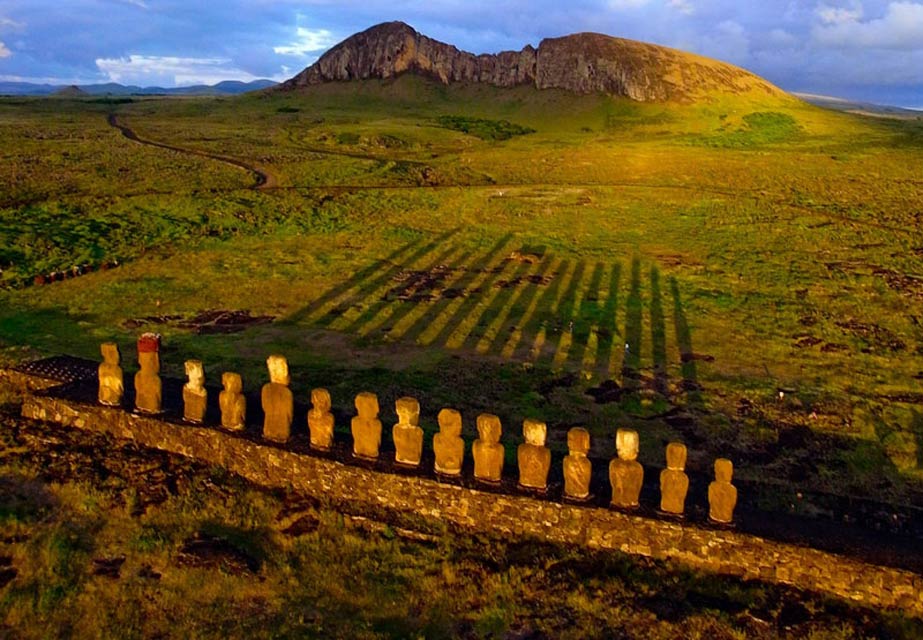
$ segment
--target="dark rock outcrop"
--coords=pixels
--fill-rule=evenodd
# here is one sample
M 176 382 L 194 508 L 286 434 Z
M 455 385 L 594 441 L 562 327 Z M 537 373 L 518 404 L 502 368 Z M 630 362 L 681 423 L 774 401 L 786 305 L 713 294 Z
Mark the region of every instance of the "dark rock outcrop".
M 733 65 L 659 46 L 592 33 L 583 33 L 543 40 L 537 49 L 527 46 L 520 51 L 475 55 L 422 35 L 403 22 L 390 22 L 378 25 L 348 38 L 327 51 L 318 61 L 280 86 L 281 91 L 336 81 L 394 78 L 405 73 L 414 73 L 445 84 L 460 82 L 489 84 L 500 87 L 531 85 L 539 89 L 562 89 L 581 94 L 603 93 L 643 101 L 690 101 L 701 95 L 717 92 L 738 93 L 754 90 L 781 96 L 782 91 L 763 79 Z

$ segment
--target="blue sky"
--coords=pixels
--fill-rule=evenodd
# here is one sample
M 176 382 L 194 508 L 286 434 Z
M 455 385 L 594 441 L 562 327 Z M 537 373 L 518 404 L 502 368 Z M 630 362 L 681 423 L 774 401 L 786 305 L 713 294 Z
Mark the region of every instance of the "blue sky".
M 485 2 L 456 0 L 419 2 L 363 0 L 0 0 L 0 80 L 63 83 L 120 82 L 126 84 L 173 86 L 215 82 L 226 79 L 287 78 L 301 70 L 337 41 L 384 20 L 403 20 L 425 34 L 476 53 L 516 49 L 548 37 L 583 31 L 593 31 L 666 45 L 722 59 L 754 71 L 786 89 L 923 108 L 923 0 L 765 0 L 756 3 L 737 0 L 521 0 Z

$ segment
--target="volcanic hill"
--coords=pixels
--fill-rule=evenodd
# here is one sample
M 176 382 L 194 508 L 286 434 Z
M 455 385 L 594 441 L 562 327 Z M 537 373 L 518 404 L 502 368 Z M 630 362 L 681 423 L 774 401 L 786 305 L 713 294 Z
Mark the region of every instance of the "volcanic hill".
M 716 94 L 757 93 L 780 97 L 786 94 L 767 81 L 739 67 L 704 57 L 660 46 L 593 33 L 580 33 L 562 37 L 544 39 L 537 48 L 528 45 L 520 51 L 475 55 L 421 34 L 403 22 L 387 22 L 351 36 L 328 50 L 319 60 L 279 86 L 278 90 L 285 91 L 336 81 L 394 78 L 406 73 L 417 74 L 442 83 L 484 83 L 500 87 L 531 85 L 538 89 L 561 89 L 580 94 L 604 94 L 624 97 L 643 102 L 690 102 Z

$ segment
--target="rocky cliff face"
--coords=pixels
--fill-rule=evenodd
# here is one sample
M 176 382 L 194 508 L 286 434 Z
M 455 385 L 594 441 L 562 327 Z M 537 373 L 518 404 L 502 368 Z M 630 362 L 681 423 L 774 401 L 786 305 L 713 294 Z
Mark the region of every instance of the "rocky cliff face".
M 753 89 L 776 95 L 784 93 L 766 81 L 744 70 L 725 63 L 663 47 L 591 33 L 584 33 L 543 40 L 537 49 L 527 46 L 519 52 L 475 55 L 424 36 L 401 21 L 381 24 L 354 35 L 330 49 L 314 64 L 280 86 L 282 91 L 333 81 L 394 78 L 404 73 L 415 73 L 446 84 L 456 82 L 486 83 L 500 87 L 532 85 L 539 89 L 558 88 L 582 94 L 603 93 L 641 101 L 694 100 L 697 96 L 717 91 L 737 93 Z

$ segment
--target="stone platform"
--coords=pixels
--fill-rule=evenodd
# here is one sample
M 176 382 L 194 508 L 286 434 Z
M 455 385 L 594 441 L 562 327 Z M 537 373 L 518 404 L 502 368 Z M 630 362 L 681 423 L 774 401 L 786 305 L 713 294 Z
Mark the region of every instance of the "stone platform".
M 207 426 L 197 426 L 133 414 L 123 409 L 100 406 L 58 388 L 27 394 L 21 410 L 24 417 L 102 433 L 219 466 L 262 486 L 288 489 L 353 513 L 390 514 L 468 530 L 618 551 L 674 562 L 702 571 L 790 585 L 831 594 L 869 606 L 901 609 L 910 615 L 923 616 L 923 576 L 906 569 L 882 566 L 855 558 L 696 523 L 649 518 L 596 506 L 574 504 L 455 481 L 444 482 L 428 474 L 395 472 L 374 464 L 345 463 L 335 455 L 315 452 L 305 447 L 267 443 L 251 432 L 237 433 Z

